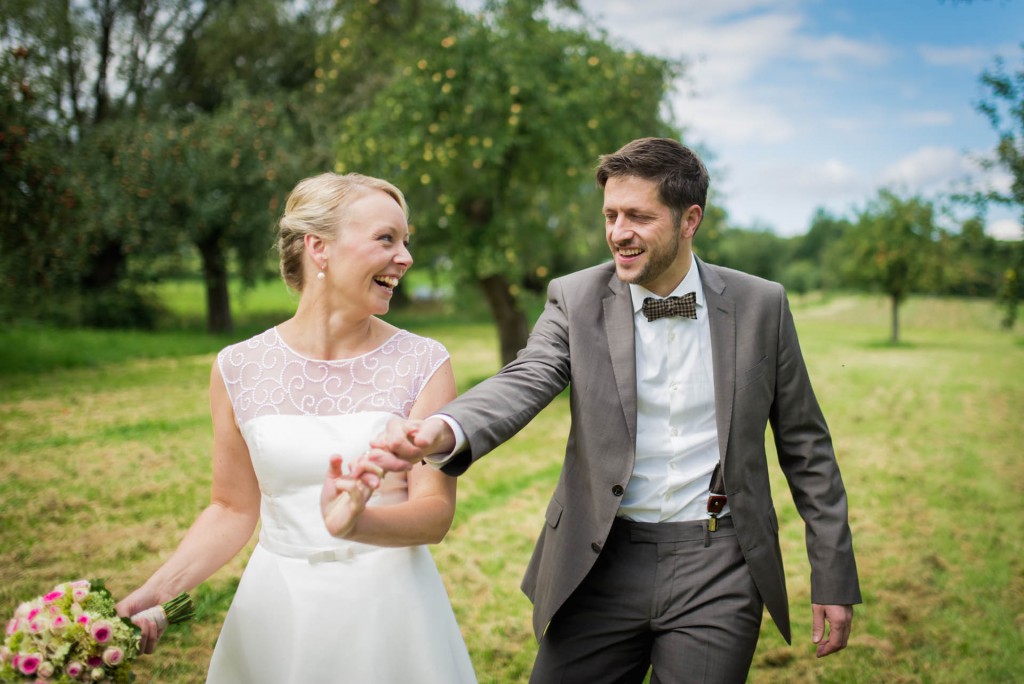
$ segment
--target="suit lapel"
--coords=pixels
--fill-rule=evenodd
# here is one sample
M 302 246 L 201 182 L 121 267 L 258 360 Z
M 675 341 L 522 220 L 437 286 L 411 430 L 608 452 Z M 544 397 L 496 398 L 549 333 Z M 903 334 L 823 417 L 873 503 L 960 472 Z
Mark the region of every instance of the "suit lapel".
M 613 372 L 629 434 L 629 445 L 635 448 L 637 412 L 635 340 L 632 302 L 628 287 L 613 274 L 609 282 L 610 291 L 603 301 L 605 327 Z
M 698 266 L 708 311 L 712 351 L 716 418 L 720 455 L 724 472 L 726 456 L 731 425 L 735 388 L 736 362 L 736 327 L 734 302 L 725 293 L 725 284 L 719 274 L 699 259 L 697 259 Z

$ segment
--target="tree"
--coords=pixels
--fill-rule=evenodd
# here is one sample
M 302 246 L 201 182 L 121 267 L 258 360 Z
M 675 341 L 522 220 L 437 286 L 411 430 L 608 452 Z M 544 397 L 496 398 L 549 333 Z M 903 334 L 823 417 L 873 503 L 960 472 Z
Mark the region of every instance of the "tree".
M 1019 222 L 1024 225 L 1024 65 L 1009 73 L 1002 58 L 997 58 L 993 67 L 983 72 L 980 80 L 987 93 L 986 97 L 977 105 L 978 111 L 984 115 L 1000 138 L 992 155 L 981 161 L 986 168 L 1001 168 L 1011 176 L 1010 188 L 1006 191 L 990 190 L 976 196 L 984 203 L 997 203 L 1016 207 L 1020 212 Z M 1000 300 L 1005 308 L 1004 325 L 1011 328 L 1016 320 L 1016 310 L 1024 288 L 1024 240 L 1018 240 L 1015 249 L 1016 255 L 1010 267 L 1006 270 L 1000 290 Z
M 853 228 L 847 231 L 842 242 L 846 258 L 843 268 L 844 282 L 879 289 L 890 297 L 891 305 L 891 343 L 896 344 L 899 340 L 899 306 L 910 293 L 924 290 L 934 285 L 938 266 L 933 204 L 918 197 L 902 198 L 890 191 L 882 189 L 877 196 L 860 214 Z
M 41 300 L 65 301 L 98 302 L 94 313 L 72 323 L 126 325 L 145 318 L 136 287 L 154 278 L 153 265 L 192 246 L 198 250 L 207 287 L 207 327 L 218 332 L 232 327 L 227 291 L 227 275 L 234 267 L 248 281 L 262 271 L 271 241 L 267 213 L 296 179 L 293 168 L 318 168 L 328 164 L 330 145 L 313 131 L 314 108 L 293 106 L 304 88 L 311 93 L 317 45 L 330 23 L 325 0 L 310 0 L 213 3 L 193 0 L 12 0 L 10 13 L 0 18 L 0 43 L 13 49 L 0 58 L 0 72 L 5 78 L 4 113 L 12 112 L 8 155 L 18 156 L 0 196 L 15 231 L 0 238 L 0 264 L 6 280 L 35 290 Z
M 125 215 L 139 233 L 153 228 L 158 234 L 147 236 L 143 250 L 177 250 L 183 243 L 192 246 L 199 253 L 206 292 L 207 329 L 211 332 L 230 332 L 233 328 L 228 289 L 231 262 L 237 264 L 240 274 L 251 283 L 263 270 L 274 239 L 272 227 L 297 172 L 292 142 L 294 138 L 288 101 L 237 96 L 213 113 L 200 113 L 181 123 L 162 121 L 138 124 L 113 157 L 120 174 L 119 189 L 134 208 Z
M 541 0 L 488 1 L 479 13 L 470 13 L 451 2 L 394 2 L 387 5 L 401 5 L 419 20 L 413 26 L 397 26 L 401 16 L 374 5 L 348 14 L 331 52 L 324 55 L 321 86 L 327 96 L 359 99 L 364 106 L 343 118 L 337 146 L 337 169 L 373 174 L 394 181 L 409 197 L 413 213 L 415 256 L 421 260 L 449 263 L 457 277 L 482 289 L 497 325 L 503 363 L 511 360 L 526 341 L 529 326 L 520 300 L 524 289 L 542 287 L 548 277 L 597 260 L 605 249 L 593 171 L 598 154 L 610 152 L 637 136 L 677 134 L 664 117 L 664 97 L 680 65 L 611 44 L 607 36 L 585 27 L 586 17 L 574 11 L 560 23 L 550 18 L 550 4 Z M 375 68 L 366 68 L 367 54 L 379 55 Z M 362 73 L 356 86 L 345 75 Z
M 203 24 L 206 4 L 192 0 L 9 0 L 0 14 L 0 77 L 4 82 L 4 114 L 18 158 L 12 173 L 21 174 L 21 182 L 0 184 L 0 203 L 6 208 L 39 206 L 42 211 L 17 214 L 17 225 L 0 237 L 0 265 L 7 281 L 16 281 L 20 289 L 15 299 L 46 303 L 69 301 L 97 304 L 90 309 L 100 315 L 122 307 L 111 304 L 122 293 L 127 261 L 126 242 L 131 237 L 87 214 L 82 185 L 71 180 L 87 178 L 87 188 L 104 178 L 93 173 L 104 161 L 86 157 L 105 146 L 93 143 L 92 136 L 109 123 L 131 117 L 143 109 L 167 70 L 171 45 Z M 82 292 L 89 293 L 80 300 L 72 295 Z M 88 316 L 79 322 L 94 323 Z

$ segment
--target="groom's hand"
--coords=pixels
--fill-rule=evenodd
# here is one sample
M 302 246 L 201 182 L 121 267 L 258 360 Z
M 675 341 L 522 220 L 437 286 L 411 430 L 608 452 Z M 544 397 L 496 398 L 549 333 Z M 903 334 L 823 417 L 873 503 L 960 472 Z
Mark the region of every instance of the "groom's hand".
M 853 605 L 825 605 L 812 603 L 812 640 L 816 645 L 816 655 L 820 658 L 842 650 L 847 646 L 851 631 L 853 615 Z M 825 635 L 825 626 L 828 622 L 828 636 Z
M 405 470 L 427 457 L 436 454 L 449 454 L 455 445 L 455 435 L 447 422 L 438 418 L 430 418 L 422 421 L 412 420 L 392 419 L 381 434 L 371 442 L 372 449 L 370 453 L 372 460 L 386 470 Z

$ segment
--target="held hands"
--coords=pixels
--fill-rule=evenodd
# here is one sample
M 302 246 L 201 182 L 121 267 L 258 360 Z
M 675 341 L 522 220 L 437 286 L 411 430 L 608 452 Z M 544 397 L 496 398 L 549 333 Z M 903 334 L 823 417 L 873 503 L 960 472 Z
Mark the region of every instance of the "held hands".
M 371 441 L 369 450 L 353 463 L 347 474 L 343 469 L 341 456 L 332 456 L 321 492 L 321 511 L 328 530 L 333 536 L 345 537 L 351 533 L 370 496 L 379 487 L 387 471 L 401 472 L 409 470 L 426 456 L 451 452 L 455 444 L 455 435 L 446 421 L 434 418 L 423 421 L 396 418 L 389 421 L 384 431 Z
M 321 510 L 326 527 L 333 536 L 345 538 L 354 529 L 359 515 L 365 510 L 366 504 L 373 492 L 379 487 L 384 475 L 384 469 L 372 462 L 366 454 L 358 460 L 347 475 L 343 470 L 343 459 L 336 455 L 330 458 L 329 467 L 325 476 L 320 498 Z
M 438 418 L 430 418 L 426 420 L 406 420 L 397 418 L 389 421 L 384 431 L 378 437 L 371 441 L 372 450 L 368 453 L 369 460 L 388 471 L 406 471 L 429 455 L 450 453 L 455 445 L 455 435 L 447 422 Z
M 820 658 L 844 649 L 848 643 L 852 627 L 853 605 L 825 605 L 812 603 L 813 622 L 812 631 L 812 642 L 817 644 L 816 655 Z M 825 621 L 829 623 L 829 633 L 825 639 Z

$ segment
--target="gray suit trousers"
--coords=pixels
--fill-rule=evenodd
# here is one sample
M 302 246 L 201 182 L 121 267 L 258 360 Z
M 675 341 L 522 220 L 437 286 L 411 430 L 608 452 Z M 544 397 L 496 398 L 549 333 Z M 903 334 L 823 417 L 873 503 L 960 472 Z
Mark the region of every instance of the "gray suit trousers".
M 678 523 L 636 523 L 617 519 L 596 563 L 581 584 L 557 612 L 541 640 L 531 684 L 641 683 L 651 667 L 653 684 L 686 684 L 693 683 L 742 684 L 746 679 L 759 634 L 763 604 L 746 565 L 730 518 L 726 517 L 715 533 L 708 533 L 706 520 Z

